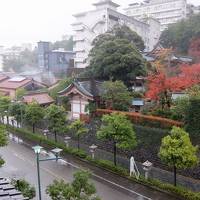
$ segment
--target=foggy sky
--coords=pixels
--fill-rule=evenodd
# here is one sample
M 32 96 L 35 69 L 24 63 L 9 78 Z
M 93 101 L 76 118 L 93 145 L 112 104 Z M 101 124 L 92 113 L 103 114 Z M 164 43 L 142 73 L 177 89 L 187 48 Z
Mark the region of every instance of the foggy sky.
M 72 29 L 70 24 L 73 23 L 74 19 L 71 14 L 73 14 L 92 9 L 92 4 L 98 0 L 0 0 L 0 45 L 10 46 L 13 45 L 19 45 L 26 42 L 35 43 L 40 40 L 51 41 L 60 40 L 62 35 L 67 34 L 72 34 Z M 128 4 L 138 0 L 114 0 L 114 2 L 118 3 L 123 6 L 120 8 L 121 12 L 123 8 L 127 7 Z M 200 5 L 200 0 L 188 0 L 188 2 L 196 5 Z

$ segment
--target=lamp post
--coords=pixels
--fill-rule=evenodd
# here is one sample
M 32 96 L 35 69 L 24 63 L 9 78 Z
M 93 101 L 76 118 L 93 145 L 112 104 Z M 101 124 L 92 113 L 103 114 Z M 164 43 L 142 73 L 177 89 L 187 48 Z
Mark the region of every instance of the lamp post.
M 38 182 L 39 199 L 40 200 L 42 200 L 41 191 L 40 175 L 40 168 L 39 163 L 42 161 L 50 161 L 50 160 L 52 161 L 53 160 L 57 161 L 62 158 L 59 157 L 61 150 L 62 152 L 62 149 L 56 148 L 51 151 L 55 154 L 55 157 L 51 158 L 53 157 L 42 159 L 40 159 L 39 154 L 40 156 L 41 149 L 42 149 L 44 148 L 38 145 L 33 147 L 32 147 L 36 155 L 37 164 L 37 168 Z
M 39 155 L 42 148 L 41 146 L 37 146 L 33 147 L 33 148 L 36 155 L 37 161 L 37 168 L 38 182 L 39 197 L 39 200 L 43 199 L 41 197 L 41 189 L 40 180 L 40 176 L 39 161 Z

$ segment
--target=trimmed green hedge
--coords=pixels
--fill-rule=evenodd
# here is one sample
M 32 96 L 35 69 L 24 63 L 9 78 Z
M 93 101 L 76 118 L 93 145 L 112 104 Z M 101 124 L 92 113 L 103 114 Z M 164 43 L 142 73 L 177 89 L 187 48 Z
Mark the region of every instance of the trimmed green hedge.
M 9 126 L 10 127 L 7 127 L 8 131 L 11 131 L 17 134 L 22 136 L 24 138 L 32 141 L 37 142 L 41 145 L 43 144 L 44 145 L 53 148 L 57 147 L 62 148 L 64 153 L 67 153 L 77 157 L 92 164 L 97 166 L 115 173 L 130 180 L 149 186 L 155 189 L 163 191 L 168 192 L 176 196 L 185 200 L 200 200 L 200 192 L 196 193 L 189 190 L 183 187 L 178 186 L 176 187 L 170 184 L 167 184 L 162 182 L 158 180 L 153 179 L 145 180 L 144 177 L 140 177 L 137 181 L 137 179 L 133 177 L 129 177 L 129 173 L 126 169 L 119 166 L 115 166 L 112 162 L 106 160 L 94 159 L 93 159 L 89 156 L 83 150 L 79 150 L 74 148 L 67 147 L 63 144 L 54 142 L 54 141 L 47 139 L 43 136 L 38 134 L 34 134 L 31 132 L 27 130 L 18 128 L 14 128 Z

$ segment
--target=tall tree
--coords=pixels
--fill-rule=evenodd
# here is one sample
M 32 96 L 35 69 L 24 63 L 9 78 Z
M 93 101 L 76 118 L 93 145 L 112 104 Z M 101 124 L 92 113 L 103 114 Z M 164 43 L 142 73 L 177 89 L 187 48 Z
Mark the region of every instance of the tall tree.
M 174 184 L 176 187 L 176 170 L 179 169 L 184 169 L 189 168 L 196 165 L 198 162 L 197 152 L 198 148 L 192 145 L 191 140 L 190 142 L 189 134 L 182 129 L 177 127 L 173 127 L 170 134 L 162 139 L 161 147 L 160 148 L 159 156 L 163 162 L 167 164 L 168 166 L 173 167 L 174 171 Z
M 141 51 L 144 50 L 145 46 L 143 41 L 141 37 L 134 31 L 131 30 L 128 26 L 124 25 L 115 25 L 112 30 L 107 33 L 110 33 L 116 37 L 120 39 L 126 39 L 131 43 L 137 47 L 137 49 Z
M 146 73 L 146 66 L 145 62 L 140 53 L 135 46 L 125 39 L 118 39 L 117 37 L 113 37 L 113 39 L 107 40 L 103 40 L 100 45 L 97 41 L 96 43 L 90 52 L 90 66 L 87 68 L 86 72 L 96 78 L 104 80 L 119 80 L 123 81 L 126 86 L 131 87 L 131 81 L 134 80 L 136 76 L 144 76 Z
M 4 116 L 7 116 L 7 124 L 8 122 L 8 113 L 9 107 L 11 103 L 11 101 L 9 97 L 5 96 L 0 96 L 0 114 L 4 121 Z
M 198 38 L 200 35 L 200 22 L 199 24 L 200 18 L 200 14 L 196 15 L 193 15 L 190 17 L 186 19 L 184 19 L 168 27 L 168 29 L 164 30 L 161 35 L 160 40 L 161 44 L 165 47 L 168 48 L 172 47 L 180 53 L 187 53 L 189 48 L 190 44 L 192 38 Z
M 55 137 L 55 141 L 57 142 L 57 134 L 60 133 L 64 133 L 62 132 L 66 131 L 66 115 L 65 110 L 62 106 L 58 106 L 53 104 L 46 109 L 46 114 L 45 118 L 46 118 L 48 122 L 48 126 L 49 130 L 53 132 Z
M 53 184 L 49 185 L 46 190 L 47 193 L 47 195 L 48 193 L 52 200 L 73 200 L 71 199 L 78 200 L 100 200 L 100 199 L 96 194 L 96 190 L 95 186 L 91 183 L 89 181 L 90 173 L 83 171 L 79 171 L 74 174 L 74 179 L 71 184 L 67 183 L 66 183 L 62 180 L 60 181 L 54 180 Z
M 97 133 L 97 137 L 100 139 L 107 140 L 113 143 L 114 162 L 115 166 L 117 163 L 116 156 L 117 152 L 117 148 L 124 149 L 130 149 L 136 146 L 136 138 L 132 123 L 123 115 L 118 113 L 113 113 L 110 115 L 104 115 L 102 118 L 102 124 L 99 131 Z
M 34 134 L 35 132 L 35 128 L 36 124 L 40 122 L 43 119 L 44 115 L 44 109 L 41 107 L 40 106 L 38 103 L 34 102 L 26 106 L 25 113 L 25 117 L 26 121 L 32 125 L 32 130 Z
M 129 90 L 128 92 L 128 88 L 124 85 L 122 81 L 117 81 L 113 82 L 111 81 L 107 81 L 103 83 L 103 93 L 102 98 L 106 103 L 108 107 L 109 105 L 112 109 L 124 111 L 128 111 L 129 108 L 131 104 L 131 98 L 132 100 Z
M 17 122 L 17 127 L 20 121 L 21 125 L 22 124 L 25 114 L 26 109 L 26 105 L 22 103 L 19 103 L 16 102 L 12 103 L 9 107 L 9 115 L 13 116 L 14 118 Z
M 85 125 L 85 123 L 80 120 L 77 120 L 73 122 L 72 123 L 70 126 L 70 128 L 74 133 L 77 138 L 78 142 L 78 149 L 80 149 L 80 140 L 81 136 L 82 136 L 88 132 L 88 130 Z

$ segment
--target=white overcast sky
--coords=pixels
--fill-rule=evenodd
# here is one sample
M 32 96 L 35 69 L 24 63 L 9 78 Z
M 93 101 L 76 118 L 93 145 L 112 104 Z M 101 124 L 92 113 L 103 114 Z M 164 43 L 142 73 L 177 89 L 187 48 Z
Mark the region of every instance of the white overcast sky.
M 8 46 L 15 45 L 19 45 L 26 42 L 35 43 L 40 40 L 51 41 L 60 40 L 62 35 L 67 34 L 71 34 L 72 32 L 70 24 L 74 21 L 72 14 L 92 9 L 92 3 L 99 1 L 97 0 L 0 0 L 0 45 Z M 119 3 L 123 9 L 130 3 L 137 1 L 138 0 L 114 0 L 114 2 Z M 200 0 L 188 0 L 189 3 L 193 3 L 195 5 L 200 5 Z

